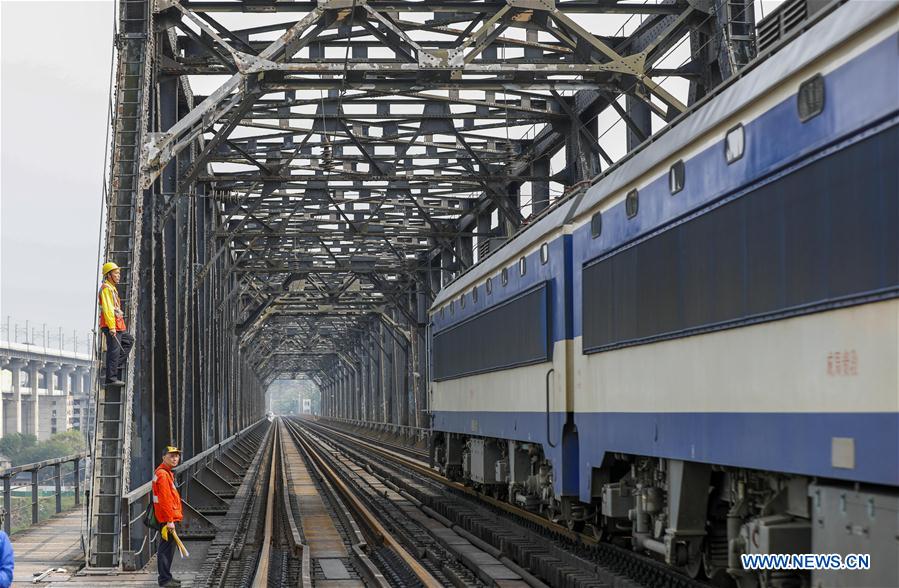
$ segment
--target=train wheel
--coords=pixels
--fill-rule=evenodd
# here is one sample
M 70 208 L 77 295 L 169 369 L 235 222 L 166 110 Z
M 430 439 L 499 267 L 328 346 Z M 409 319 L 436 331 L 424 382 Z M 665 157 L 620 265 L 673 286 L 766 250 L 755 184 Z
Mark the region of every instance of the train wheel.
M 703 572 L 702 557 L 697 557 L 694 562 L 693 562 L 681 567 L 681 569 L 685 574 L 691 578 L 696 579 Z

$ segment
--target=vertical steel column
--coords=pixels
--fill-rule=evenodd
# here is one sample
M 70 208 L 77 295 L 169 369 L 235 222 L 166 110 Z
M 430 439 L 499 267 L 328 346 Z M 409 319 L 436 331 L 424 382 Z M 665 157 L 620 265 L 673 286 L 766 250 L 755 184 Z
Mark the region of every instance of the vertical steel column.
M 362 401 L 361 419 L 365 421 L 372 421 L 371 412 L 372 397 L 371 388 L 370 357 L 370 350 L 366 347 L 364 338 L 363 336 L 360 346 L 360 368 L 363 392 Z
M 389 356 L 387 349 L 388 342 L 383 323 L 378 322 L 378 344 L 382 355 L 381 370 L 381 374 L 383 385 L 383 422 L 387 423 L 391 423 L 395 422 L 394 411 L 394 395 L 395 391 L 393 379 L 393 358 Z
M 625 106 L 627 115 L 643 136 L 642 137 L 628 126 L 626 137 L 626 145 L 629 152 L 637 147 L 643 141 L 644 137 L 649 137 L 651 134 L 651 112 L 649 106 L 642 100 L 633 96 L 628 95 L 625 99 Z
M 531 183 L 533 213 L 536 215 L 548 207 L 550 198 L 549 181 L 537 180 Z M 532 175 L 540 177 L 548 177 L 550 174 L 550 161 L 548 157 L 543 157 L 531 163 L 532 169 Z

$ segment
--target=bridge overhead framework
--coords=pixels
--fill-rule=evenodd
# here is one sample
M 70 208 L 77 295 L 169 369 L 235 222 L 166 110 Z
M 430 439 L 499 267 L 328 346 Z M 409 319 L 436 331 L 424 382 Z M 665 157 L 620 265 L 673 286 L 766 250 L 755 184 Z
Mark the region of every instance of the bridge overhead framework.
M 122 302 L 137 343 L 122 392 L 99 390 L 89 563 L 99 567 L 118 566 L 130 546 L 112 530 L 120 528 L 120 497 L 149 479 L 161 445 L 172 442 L 195 455 L 248 426 L 264 414 L 264 390 L 273 380 L 309 377 L 320 387 L 322 411 L 330 416 L 427 428 L 427 310 L 436 292 L 558 201 L 577 196 L 579 190 L 736 72 L 756 54 L 751 0 L 669 0 L 645 2 L 557 0 L 422 1 L 120 0 L 105 231 L 105 257 L 123 267 Z

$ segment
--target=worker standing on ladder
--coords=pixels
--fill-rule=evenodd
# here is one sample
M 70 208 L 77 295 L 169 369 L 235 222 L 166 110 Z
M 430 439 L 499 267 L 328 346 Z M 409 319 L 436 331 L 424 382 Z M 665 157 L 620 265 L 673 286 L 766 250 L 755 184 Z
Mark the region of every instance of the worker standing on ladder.
M 181 455 L 180 449 L 174 446 L 166 446 L 162 461 L 154 473 L 152 481 L 152 492 L 155 517 L 162 526 L 159 545 L 157 550 L 158 582 L 159 586 L 172 587 L 181 586 L 180 581 L 173 579 L 171 572 L 171 566 L 175 550 L 175 524 L 183 519 L 181 499 L 175 483 L 173 471 L 180 461 Z
M 106 369 L 104 386 L 123 386 L 122 371 L 125 361 L 134 343 L 133 337 L 127 332 L 117 287 L 121 277 L 121 270 L 114 262 L 107 262 L 101 267 L 104 279 L 99 292 L 99 300 L 100 312 L 99 325 L 105 336 L 106 350 Z

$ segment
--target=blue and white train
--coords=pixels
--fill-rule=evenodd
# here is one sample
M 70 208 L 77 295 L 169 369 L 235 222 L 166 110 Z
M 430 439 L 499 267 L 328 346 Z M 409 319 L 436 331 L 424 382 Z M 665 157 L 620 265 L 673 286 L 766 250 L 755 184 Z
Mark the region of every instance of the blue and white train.
M 437 464 L 445 473 L 579 529 L 588 524 L 595 532 L 695 574 L 734 579 L 739 585 L 899 585 L 899 241 L 899 1 L 843 3 L 770 57 L 760 60 L 681 120 L 603 175 L 587 192 L 562 202 L 440 292 L 430 312 L 431 404 Z M 874 568 L 867 572 L 747 572 L 740 563 L 741 553 L 871 553 Z

